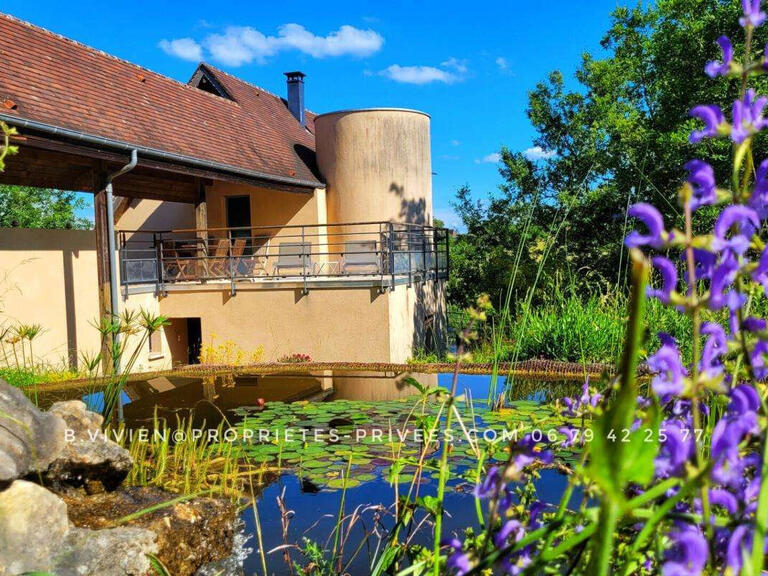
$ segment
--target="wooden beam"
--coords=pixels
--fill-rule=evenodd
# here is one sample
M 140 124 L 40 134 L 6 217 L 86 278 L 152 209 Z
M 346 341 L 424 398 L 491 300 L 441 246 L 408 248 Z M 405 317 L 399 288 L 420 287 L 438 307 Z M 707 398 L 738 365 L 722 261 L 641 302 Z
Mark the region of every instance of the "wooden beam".
M 208 262 L 206 258 L 208 249 L 208 223 L 207 200 L 206 183 L 201 179 L 196 179 L 195 186 L 196 184 L 195 218 L 196 236 L 200 240 L 197 255 L 200 260 L 196 261 L 202 270 L 198 270 L 198 275 L 203 274 L 206 278 L 208 275 Z
M 110 280 L 107 217 L 106 194 L 106 174 L 101 170 L 93 170 L 93 189 L 97 191 L 94 197 L 94 218 L 96 242 L 97 272 L 99 307 L 100 318 L 111 315 Z

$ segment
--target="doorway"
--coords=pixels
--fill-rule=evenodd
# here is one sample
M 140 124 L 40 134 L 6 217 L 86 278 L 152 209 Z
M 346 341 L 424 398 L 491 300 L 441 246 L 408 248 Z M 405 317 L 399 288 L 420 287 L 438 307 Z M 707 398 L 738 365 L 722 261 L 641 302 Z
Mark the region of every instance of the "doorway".
M 188 364 L 199 364 L 202 345 L 201 318 L 186 318 L 188 350 Z
M 233 238 L 244 237 L 249 238 L 251 235 L 251 221 L 250 196 L 226 196 L 226 224 L 227 228 L 237 228 L 237 230 L 231 230 L 231 235 Z

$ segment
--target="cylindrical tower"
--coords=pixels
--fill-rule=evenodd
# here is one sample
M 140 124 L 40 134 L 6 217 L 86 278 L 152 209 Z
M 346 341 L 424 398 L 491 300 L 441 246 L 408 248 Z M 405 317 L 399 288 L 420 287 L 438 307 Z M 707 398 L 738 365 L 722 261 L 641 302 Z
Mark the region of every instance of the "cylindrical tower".
M 315 117 L 316 149 L 319 168 L 327 184 L 328 224 L 352 222 L 385 221 L 432 224 L 431 158 L 430 143 L 430 119 L 428 115 L 417 111 L 400 109 L 364 109 L 329 113 Z

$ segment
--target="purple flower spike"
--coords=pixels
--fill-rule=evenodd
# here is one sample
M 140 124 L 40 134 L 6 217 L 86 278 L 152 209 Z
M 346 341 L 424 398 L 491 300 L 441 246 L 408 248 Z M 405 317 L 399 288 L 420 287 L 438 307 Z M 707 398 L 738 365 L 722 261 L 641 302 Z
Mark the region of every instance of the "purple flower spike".
M 732 142 L 739 143 L 743 142 L 746 138 L 759 131 L 766 126 L 766 121 L 762 115 L 764 107 L 768 104 L 768 98 L 764 97 L 755 98 L 755 94 L 754 89 L 748 89 L 743 100 L 736 100 L 733 105 L 733 113 L 731 133 Z
M 756 27 L 760 26 L 766 20 L 766 14 L 760 10 L 760 0 L 742 0 L 743 17 L 739 18 L 739 22 L 742 27 L 750 25 Z
M 680 473 L 686 461 L 688 461 L 694 452 L 693 435 L 684 433 L 684 424 L 677 420 L 670 420 L 662 423 L 660 430 L 663 430 L 665 434 L 665 441 L 660 445 L 659 453 L 654 464 L 657 478 L 666 478 Z
M 705 71 L 708 76 L 712 78 L 719 76 L 725 76 L 729 71 L 733 57 L 733 48 L 730 39 L 726 36 L 722 36 L 717 39 L 717 41 L 723 53 L 723 62 L 711 61 L 706 64 Z
M 768 342 L 760 340 L 756 343 L 751 354 L 751 363 L 754 374 L 757 379 L 762 380 L 768 377 L 768 369 L 766 366 L 765 357 L 768 352 Z
M 756 230 L 760 228 L 760 223 L 758 215 L 753 209 L 742 205 L 731 205 L 724 209 L 717 219 L 714 228 L 714 239 L 711 246 L 716 250 L 730 250 L 741 256 L 749 247 L 751 239 Z M 729 240 L 726 236 L 732 227 L 739 229 Z
M 662 248 L 669 234 L 665 231 L 663 218 L 659 211 L 652 205 L 645 203 L 639 203 L 630 207 L 628 211 L 629 216 L 634 217 L 642 221 L 648 229 L 648 235 L 643 235 L 636 231 L 631 232 L 625 240 L 625 245 L 630 248 L 647 245 L 656 248 Z
M 654 392 L 664 401 L 668 400 L 672 395 L 681 394 L 684 384 L 683 379 L 687 372 L 682 363 L 680 352 L 677 348 L 675 339 L 664 333 L 659 333 L 659 338 L 663 344 L 647 361 L 648 366 L 655 375 L 651 382 L 651 386 Z
M 687 181 L 691 186 L 693 191 L 693 195 L 691 201 L 691 208 L 694 212 L 698 207 L 705 205 L 712 205 L 716 203 L 716 186 L 713 169 L 708 163 L 698 159 L 693 159 L 685 164 L 685 168 L 689 173 Z
M 666 304 L 670 303 L 671 293 L 676 289 L 678 276 L 675 266 L 670 260 L 662 256 L 657 256 L 652 259 L 652 265 L 661 273 L 662 279 L 662 286 L 659 290 L 648 287 L 647 292 L 648 297 L 656 297 L 662 302 Z
M 675 530 L 669 534 L 673 544 L 671 548 L 667 553 L 662 568 L 662 576 L 697 576 L 701 574 L 706 564 L 708 556 L 708 544 L 698 527 L 682 523 L 677 525 Z
M 691 132 L 690 139 L 690 143 L 697 143 L 703 139 L 709 137 L 714 137 L 718 135 L 718 129 L 725 124 L 725 119 L 720 107 L 713 105 L 700 105 L 693 108 L 689 113 L 690 116 L 701 119 L 705 125 L 704 129 Z
M 474 494 L 477 498 L 483 499 L 490 498 L 496 495 L 498 491 L 500 478 L 499 470 L 497 466 L 493 466 L 489 470 L 482 482 L 475 487 Z
M 707 279 L 711 279 L 714 271 L 717 258 L 716 254 L 702 249 L 694 248 L 695 275 L 697 280 Z M 681 259 L 685 260 L 687 256 L 685 252 L 681 252 Z

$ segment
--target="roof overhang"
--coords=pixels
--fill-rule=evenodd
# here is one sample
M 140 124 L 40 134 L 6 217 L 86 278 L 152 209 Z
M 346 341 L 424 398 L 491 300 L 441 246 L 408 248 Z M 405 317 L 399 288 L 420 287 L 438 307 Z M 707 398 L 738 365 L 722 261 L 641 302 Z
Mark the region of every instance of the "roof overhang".
M 234 182 L 286 191 L 307 193 L 326 186 L 321 182 L 274 175 L 103 137 L 22 118 L 14 114 L 0 113 L 0 120 L 18 129 L 21 134 L 14 143 L 19 145 L 20 152 L 7 163 L 6 172 L 0 174 L 0 182 L 33 186 L 96 192 L 98 172 L 108 172 L 112 167 L 125 164 L 131 151 L 137 150 L 139 162 L 135 170 L 115 182 L 115 194 L 128 197 L 187 202 L 194 202 L 197 197 L 197 184 L 199 180 Z

